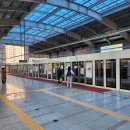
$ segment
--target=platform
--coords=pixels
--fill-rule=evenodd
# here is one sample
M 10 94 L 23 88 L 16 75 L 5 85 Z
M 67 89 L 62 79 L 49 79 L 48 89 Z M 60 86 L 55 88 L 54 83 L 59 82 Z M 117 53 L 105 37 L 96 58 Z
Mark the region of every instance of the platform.
M 50 83 L 36 80 L 23 78 L 9 75 L 8 78 L 7 83 L 3 85 L 0 82 L 0 130 L 59 130 L 130 130 L 130 94 L 121 92 L 112 91 L 100 92 L 90 91 L 82 89 L 72 88 L 66 88 L 66 86 L 58 85 L 54 83 Z

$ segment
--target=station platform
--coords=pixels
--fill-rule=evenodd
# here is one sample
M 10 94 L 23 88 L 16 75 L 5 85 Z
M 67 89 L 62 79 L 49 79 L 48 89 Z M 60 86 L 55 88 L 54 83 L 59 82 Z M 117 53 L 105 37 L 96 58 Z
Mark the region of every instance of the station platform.
M 75 84 L 75 86 L 71 88 L 66 88 L 65 84 L 61 85 L 56 84 L 55 82 L 43 81 L 38 80 L 31 78 L 20 77 L 8 75 L 6 84 L 0 83 L 0 130 L 130 130 L 130 93 L 112 91 L 103 89 L 100 90 L 99 88 L 95 89 L 83 89 L 83 87 L 78 88 L 78 85 Z

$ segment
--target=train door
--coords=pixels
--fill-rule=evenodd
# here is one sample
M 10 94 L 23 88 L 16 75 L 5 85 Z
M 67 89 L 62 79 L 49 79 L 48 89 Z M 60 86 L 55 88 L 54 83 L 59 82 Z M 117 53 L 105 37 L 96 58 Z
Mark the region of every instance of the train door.
M 98 60 L 100 61 L 95 61 L 95 84 L 99 86 L 104 86 L 104 80 L 103 69 L 104 71 L 103 64 L 103 60 Z
M 120 88 L 124 90 L 130 90 L 130 59 L 121 59 L 120 62 L 120 80 L 121 78 L 120 84 Z
M 35 77 L 39 77 L 39 70 L 38 67 L 39 69 L 39 64 L 35 64 Z
M 85 82 L 85 78 L 84 80 L 85 76 L 84 65 L 84 61 L 80 61 L 79 64 L 79 74 L 78 78 L 79 76 L 79 81 L 80 83 L 84 83 Z
M 46 78 L 47 78 L 47 64 L 45 62 L 44 66 L 44 70 L 43 77 Z
M 35 64 L 33 64 L 32 67 L 32 71 L 33 77 L 36 77 L 35 71 L 36 73 L 35 68 Z
M 44 64 L 39 64 L 39 77 L 43 78 L 44 70 Z
M 32 66 L 33 68 L 32 64 L 30 64 L 28 65 L 29 73 L 28 75 L 31 77 L 33 76 L 33 70 Z
M 88 84 L 92 85 L 93 83 L 93 66 L 92 61 L 87 61 L 85 65 L 85 72 L 86 72 L 85 76 L 86 84 Z
M 24 67 L 25 66 L 21 65 L 21 75 L 24 75 Z
M 74 71 L 73 82 L 78 82 L 79 73 L 79 69 L 78 62 L 72 62 L 72 70 Z
M 106 60 L 106 87 L 116 88 L 116 60 L 114 59 L 112 60 Z
M 64 62 L 63 62 L 59 64 L 59 66 L 62 72 L 62 74 L 63 82 L 65 80 L 64 77 L 64 73 L 65 75 L 64 70 L 65 72 L 64 67 Z
M 58 63 L 53 63 L 52 66 L 52 79 L 57 79 L 57 75 Z
M 48 72 L 48 79 L 51 79 L 52 77 L 52 64 L 50 63 L 48 63 L 48 70 L 47 68 Z

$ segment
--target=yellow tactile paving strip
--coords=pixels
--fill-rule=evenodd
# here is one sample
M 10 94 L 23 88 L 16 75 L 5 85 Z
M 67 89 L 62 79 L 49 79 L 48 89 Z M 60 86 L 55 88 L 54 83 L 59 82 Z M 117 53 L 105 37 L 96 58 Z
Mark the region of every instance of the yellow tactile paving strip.
M 67 100 L 71 102 L 73 102 L 82 106 L 84 106 L 88 108 L 90 108 L 103 113 L 116 117 L 127 121 L 130 121 L 130 117 L 128 116 L 124 116 L 126 115 L 121 114 L 108 110 L 101 107 L 96 106 L 83 102 L 82 102 L 78 100 L 67 97 L 62 95 L 51 92 L 47 90 L 41 90 L 41 91 L 54 96 L 61 98 L 65 100 Z
M 66 94 L 63 96 L 67 96 L 67 97 L 79 94 L 89 93 L 86 91 L 78 91 L 80 92 L 75 92 L 70 94 Z
M 3 103 L 15 113 L 17 117 L 19 117 L 22 122 L 30 129 L 28 130 L 45 130 L 45 129 L 30 117 L 18 107 L 13 103 L 9 101 L 7 97 L 5 96 L 7 95 L 0 95 L 0 98 Z

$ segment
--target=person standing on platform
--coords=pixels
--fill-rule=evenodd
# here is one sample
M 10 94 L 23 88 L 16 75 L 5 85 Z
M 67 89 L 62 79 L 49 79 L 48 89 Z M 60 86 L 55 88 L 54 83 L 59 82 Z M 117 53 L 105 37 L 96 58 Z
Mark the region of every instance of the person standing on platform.
M 3 85 L 6 81 L 6 71 L 5 66 L 2 66 L 1 71 L 1 78 Z
M 72 75 L 74 75 L 74 72 L 72 71 L 70 66 L 69 66 L 66 72 L 67 80 L 67 88 L 71 87 L 70 88 L 72 87 Z
M 61 68 L 59 67 L 57 71 L 57 74 L 58 84 L 61 84 L 62 72 Z

